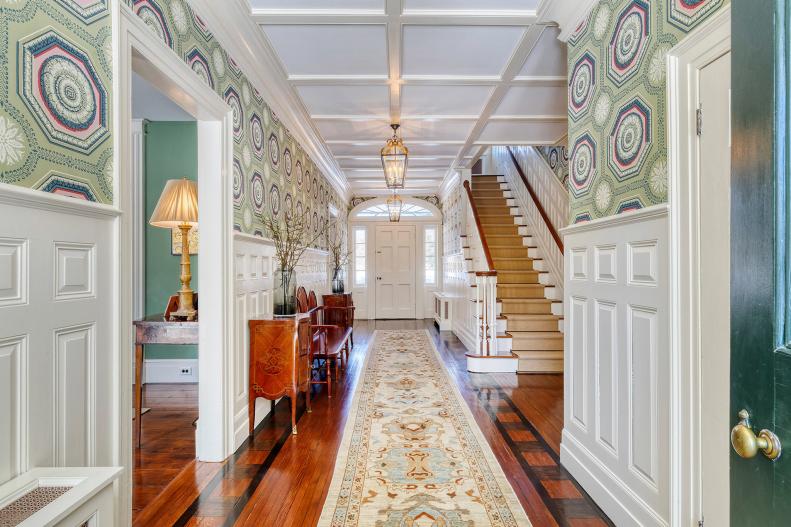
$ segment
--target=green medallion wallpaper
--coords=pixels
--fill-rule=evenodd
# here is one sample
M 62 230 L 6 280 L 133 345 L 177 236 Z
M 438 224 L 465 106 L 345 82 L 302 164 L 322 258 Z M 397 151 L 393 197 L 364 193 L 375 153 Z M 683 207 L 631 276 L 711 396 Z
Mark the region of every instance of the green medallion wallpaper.
M 571 222 L 586 221 L 666 202 L 668 181 L 666 123 L 666 60 L 668 51 L 688 33 L 729 2 L 729 0 L 600 0 L 569 41 L 569 132 L 570 172 L 569 181 Z
M 113 203 L 112 161 L 111 66 L 112 44 L 108 0 L 0 0 L 0 93 L 0 182 L 6 183 L 103 203 Z

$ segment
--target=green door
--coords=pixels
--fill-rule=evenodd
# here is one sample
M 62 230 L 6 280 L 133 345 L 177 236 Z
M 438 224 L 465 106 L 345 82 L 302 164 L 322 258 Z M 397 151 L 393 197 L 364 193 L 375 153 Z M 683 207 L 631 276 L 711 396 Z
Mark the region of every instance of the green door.
M 731 525 L 758 526 L 791 526 L 791 187 L 789 117 L 789 89 L 791 0 L 732 0 L 732 102 L 733 114 L 731 250 L 732 287 L 731 292 L 731 410 L 734 426 L 740 409 L 748 410 L 754 432 L 765 428 L 775 432 L 788 450 L 773 462 L 760 453 L 749 459 L 740 458 L 732 449 L 731 466 Z

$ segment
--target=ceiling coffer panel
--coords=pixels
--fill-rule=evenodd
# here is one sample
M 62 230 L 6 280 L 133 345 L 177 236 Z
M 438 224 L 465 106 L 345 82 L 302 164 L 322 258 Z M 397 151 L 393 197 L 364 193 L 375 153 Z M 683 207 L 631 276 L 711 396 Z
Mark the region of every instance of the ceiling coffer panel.
M 539 0 L 407 0 L 391 2 L 384 0 L 250 0 L 253 14 L 288 78 L 288 82 L 354 190 L 386 191 L 379 151 L 391 135 L 390 124 L 396 122 L 410 156 L 404 193 L 436 191 L 442 179 L 460 167 L 469 165 L 487 144 L 544 145 L 564 137 L 566 126 L 566 52 L 555 27 L 536 24 Z

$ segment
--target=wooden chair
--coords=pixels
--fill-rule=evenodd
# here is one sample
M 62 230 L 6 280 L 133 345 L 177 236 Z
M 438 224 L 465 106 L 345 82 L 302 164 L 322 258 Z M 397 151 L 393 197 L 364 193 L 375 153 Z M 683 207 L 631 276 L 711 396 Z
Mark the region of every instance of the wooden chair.
M 308 297 L 305 288 L 301 285 L 297 290 L 296 294 L 297 308 L 298 313 L 307 313 L 308 309 Z
M 310 321 L 312 336 L 310 340 L 310 363 L 313 368 L 325 368 L 326 380 L 315 380 L 311 374 L 311 384 L 327 384 L 328 397 L 332 397 L 331 390 L 333 379 L 331 364 L 334 362 L 335 380 L 338 376 L 339 364 L 344 354 L 348 357 L 348 345 L 351 329 L 323 323 L 323 306 L 317 305 L 316 294 L 312 290 L 308 298 L 308 313 L 310 317 Z
M 352 329 L 349 337 L 350 345 L 345 348 L 345 356 L 342 365 L 348 365 L 348 353 L 350 348 L 353 348 L 353 330 L 355 309 L 352 303 L 351 294 L 329 294 L 323 296 L 323 323 Z

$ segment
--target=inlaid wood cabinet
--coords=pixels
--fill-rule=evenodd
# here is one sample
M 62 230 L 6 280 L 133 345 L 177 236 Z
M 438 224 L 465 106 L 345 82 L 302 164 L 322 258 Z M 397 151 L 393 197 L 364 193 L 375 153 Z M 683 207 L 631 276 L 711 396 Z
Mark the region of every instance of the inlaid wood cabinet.
M 255 415 L 255 402 L 258 397 L 274 400 L 285 396 L 291 399 L 292 433 L 297 435 L 296 418 L 296 400 L 299 392 L 305 393 L 307 407 L 310 412 L 310 356 L 310 318 L 305 313 L 290 317 L 259 317 L 249 320 L 250 342 L 249 398 L 249 433 L 253 434 Z

